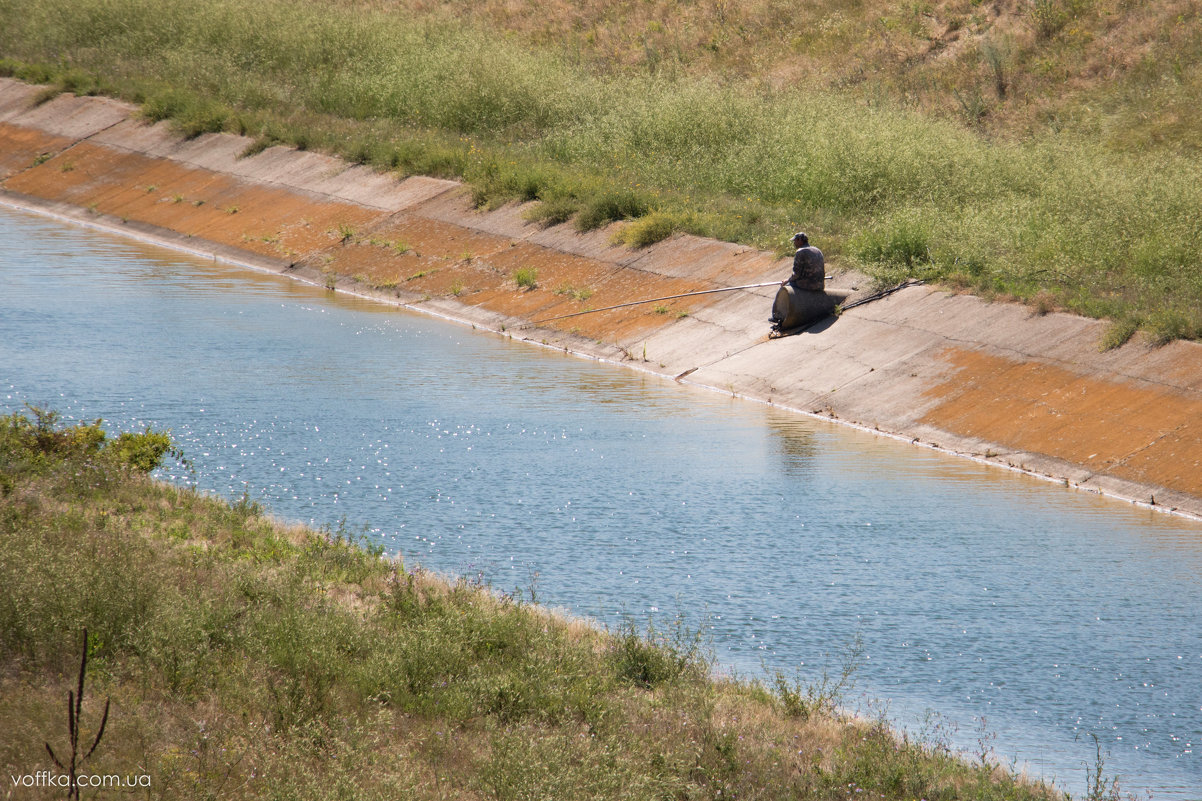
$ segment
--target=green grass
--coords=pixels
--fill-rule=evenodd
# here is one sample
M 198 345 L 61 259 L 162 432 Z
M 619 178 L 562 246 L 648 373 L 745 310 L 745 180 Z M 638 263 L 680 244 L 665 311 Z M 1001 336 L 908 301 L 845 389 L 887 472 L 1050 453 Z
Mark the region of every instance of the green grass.
M 92 773 L 149 774 L 153 796 L 187 799 L 591 798 L 845 798 L 857 786 L 886 799 L 1054 799 L 1057 795 L 1018 783 L 991 765 L 971 765 L 953 758 L 943 745 L 921 745 L 895 737 L 883 724 L 841 719 L 827 689 L 779 694 L 759 683 L 714 680 L 705 643 L 681 622 L 643 629 L 631 624 L 612 634 L 552 615 L 522 600 L 467 581 L 441 579 L 384 555 L 345 527 L 316 532 L 275 522 L 247 497 L 231 504 L 146 479 L 148 463 L 113 455 L 98 424 L 58 427 L 51 418 L 0 420 L 0 684 L 0 764 L 15 776 L 48 767 L 44 741 L 59 749 L 67 724 L 61 703 L 77 679 L 81 631 L 89 631 L 87 686 L 81 742 L 92 742 L 105 697 L 112 703 L 103 741 L 87 765 Z M 830 700 L 796 715 L 797 697 Z
M 513 273 L 513 278 L 518 287 L 525 290 L 530 290 L 537 287 L 537 270 L 533 268 L 520 268 Z
M 637 248 L 645 247 L 668 238 L 674 231 L 677 225 L 676 221 L 672 216 L 659 212 L 652 212 L 630 223 L 617 231 L 614 237 L 615 244 L 623 244 Z
M 699 69 L 688 52 L 678 57 L 689 69 L 601 69 L 594 59 L 440 13 L 414 14 L 307 0 L 261 0 L 252 7 L 229 0 L 185 0 L 167 5 L 147 0 L 79 0 L 67 16 L 50 0 L 0 0 L 0 72 L 86 92 L 106 91 L 141 102 L 148 119 L 173 119 L 185 135 L 222 129 L 254 137 L 257 145 L 277 142 L 332 151 L 382 169 L 466 179 L 480 205 L 538 199 L 528 214 L 548 224 L 570 220 L 583 232 L 620 220 L 646 218 L 630 228 L 631 245 L 645 244 L 675 229 L 775 249 L 786 234 L 804 227 L 834 262 L 858 265 L 885 283 L 904 273 L 966 287 L 987 295 L 1028 300 L 1048 294 L 1064 309 L 1091 316 L 1136 319 L 1159 339 L 1202 335 L 1202 221 L 1202 165 L 1189 149 L 1158 147 L 1142 153 L 1095 116 L 1010 136 L 988 136 L 947 116 L 916 111 L 899 97 L 740 77 Z M 986 81 L 1012 83 L 1086 59 L 1073 37 L 1081 25 L 1105 26 L 1093 5 L 1048 0 L 1030 11 L 1040 36 L 1019 46 L 994 43 L 979 57 Z M 1195 64 L 1181 66 L 1181 92 L 1157 89 L 1190 125 L 1197 111 L 1187 100 Z M 1132 91 L 1141 66 L 1104 96 L 1113 120 L 1127 120 L 1121 87 Z M 923 18 L 884 21 L 913 39 Z M 1187 54 L 1202 49 L 1202 42 L 1180 40 Z M 1053 114 L 1072 115 L 1068 104 Z
M 594 290 L 590 287 L 577 287 L 569 284 L 565 284 L 558 287 L 554 290 L 554 294 L 559 295 L 565 295 L 579 302 L 584 302 L 590 299 L 594 295 Z

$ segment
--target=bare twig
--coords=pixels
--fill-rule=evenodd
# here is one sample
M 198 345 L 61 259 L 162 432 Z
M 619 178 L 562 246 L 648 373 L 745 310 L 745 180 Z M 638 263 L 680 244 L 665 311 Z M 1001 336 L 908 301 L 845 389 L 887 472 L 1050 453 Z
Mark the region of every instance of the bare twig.
M 80 799 L 80 790 L 77 780 L 77 773 L 83 762 L 91 756 L 98 746 L 103 736 L 109 715 L 111 698 L 106 698 L 105 708 L 95 737 L 90 747 L 85 754 L 79 756 L 79 743 L 81 728 L 83 698 L 87 664 L 88 646 L 87 628 L 84 628 L 81 660 L 76 691 L 68 691 L 68 727 L 70 751 L 70 757 L 66 764 L 56 755 L 48 741 L 44 743 L 46 750 L 57 767 L 68 772 L 69 780 L 67 799 Z

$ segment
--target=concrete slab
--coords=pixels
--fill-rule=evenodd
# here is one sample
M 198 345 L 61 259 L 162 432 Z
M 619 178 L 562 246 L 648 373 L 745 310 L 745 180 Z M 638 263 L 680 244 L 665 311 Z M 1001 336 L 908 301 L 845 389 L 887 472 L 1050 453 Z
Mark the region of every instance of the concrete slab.
M 37 129 L 53 135 L 79 140 L 85 139 L 122 122 L 130 115 L 130 106 L 107 98 L 84 97 L 62 94 L 43 104 L 26 109 L 11 116 L 8 120 L 11 124 Z
M 637 251 L 640 255 L 630 266 L 659 274 L 712 281 L 716 284 L 736 285 L 776 279 L 784 280 L 791 272 L 775 261 L 762 258 L 763 254 L 744 246 L 680 234 Z
M 33 105 L 37 96 L 42 92 L 42 87 L 34 86 L 10 79 L 0 77 L 0 122 L 5 122 L 28 111 Z

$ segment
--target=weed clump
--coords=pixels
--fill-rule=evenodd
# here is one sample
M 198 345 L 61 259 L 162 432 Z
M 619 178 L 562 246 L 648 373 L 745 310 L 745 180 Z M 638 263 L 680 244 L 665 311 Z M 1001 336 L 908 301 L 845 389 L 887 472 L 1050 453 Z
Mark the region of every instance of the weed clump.
M 661 212 L 654 212 L 629 223 L 614 235 L 615 241 L 636 248 L 645 247 L 668 238 L 676 230 L 676 221 L 672 216 Z
M 1195 339 L 1202 333 L 1202 321 L 1195 312 L 1193 321 L 1182 311 L 1171 308 L 1155 310 L 1147 315 L 1144 321 L 1146 327 L 1154 345 L 1161 346 L 1177 339 Z
M 1104 352 L 1121 347 L 1131 339 L 1138 329 L 1138 321 L 1128 318 L 1123 318 L 1112 322 L 1107 328 L 1098 345 L 1099 350 Z
M 541 201 L 523 212 L 523 216 L 529 221 L 538 223 L 545 227 L 561 224 L 572 218 L 580 208 L 580 204 L 575 199 L 564 196 L 557 196 Z
M 643 196 L 631 190 L 608 191 L 596 197 L 585 200 L 574 222 L 576 229 L 582 233 L 600 228 L 612 222 L 640 217 L 648 213 L 648 202 Z
M 868 229 L 853 242 L 854 253 L 862 262 L 908 273 L 933 262 L 931 247 L 931 232 L 925 224 L 916 220 L 903 218 L 890 221 L 885 227 Z
M 827 669 L 823 669 L 819 678 L 813 682 L 806 682 L 797 677 L 791 677 L 779 670 L 773 671 L 771 677 L 775 698 L 784 714 L 790 717 L 807 719 L 813 716 L 830 717 L 838 714 L 845 696 L 854 687 L 854 676 L 863 653 L 862 642 L 858 637 L 847 649 L 836 675 L 832 675 Z
M 554 290 L 554 294 L 559 295 L 565 295 L 579 302 L 584 302 L 590 299 L 594 295 L 594 290 L 589 287 L 576 287 L 568 284 L 564 284 Z
M 537 269 L 529 267 L 524 267 L 517 270 L 513 273 L 513 278 L 517 286 L 524 290 L 534 290 L 537 286 Z

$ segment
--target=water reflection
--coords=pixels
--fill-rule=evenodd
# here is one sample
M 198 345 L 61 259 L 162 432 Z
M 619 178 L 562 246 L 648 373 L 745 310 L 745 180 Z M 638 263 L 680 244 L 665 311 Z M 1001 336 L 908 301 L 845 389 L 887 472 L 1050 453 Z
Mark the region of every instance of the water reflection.
M 779 462 L 784 474 L 793 477 L 805 477 L 813 470 L 812 462 L 819 452 L 819 446 L 815 443 L 814 422 L 773 408 L 765 417 L 765 421 L 772 432 L 777 435 L 773 440 Z

